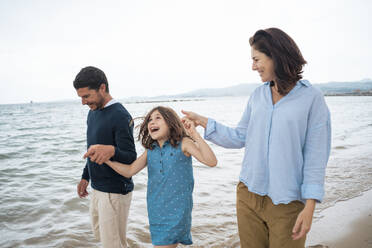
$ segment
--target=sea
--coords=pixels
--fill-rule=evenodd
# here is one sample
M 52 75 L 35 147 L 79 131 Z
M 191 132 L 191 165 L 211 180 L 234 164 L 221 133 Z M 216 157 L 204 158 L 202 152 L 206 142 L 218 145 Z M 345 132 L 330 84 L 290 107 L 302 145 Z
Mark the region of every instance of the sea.
M 89 216 L 89 195 L 85 200 L 77 197 L 76 188 L 85 165 L 83 155 L 86 150 L 86 120 L 88 108 L 77 101 L 0 105 L 0 247 L 100 247 L 92 234 Z M 325 98 L 331 112 L 332 124 L 332 149 L 326 172 L 325 186 L 326 194 L 323 202 L 316 206 L 314 222 L 322 218 L 322 211 L 338 202 L 353 198 L 372 188 L 372 96 L 333 96 Z M 237 185 L 244 149 L 225 149 L 210 143 L 218 159 L 218 166 L 213 169 L 193 160 L 195 182 L 194 195 L 194 206 L 192 216 L 192 234 L 194 244 L 188 247 L 219 247 L 224 248 L 239 247 L 235 205 Z M 165 101 L 139 102 L 120 100 L 133 117 L 142 117 L 155 106 L 161 105 L 172 107 L 181 116 L 181 110 L 190 110 L 215 119 L 230 126 L 235 126 L 240 119 L 249 97 L 196 98 L 190 99 L 169 99 Z M 145 169 L 133 177 L 135 185 L 129 217 L 128 232 L 127 232 L 129 247 L 152 247 L 150 238 L 146 204 L 147 169 Z M 141 145 L 136 141 L 136 148 L 139 155 L 144 151 Z M 202 135 L 203 131 L 199 126 L 198 130 Z M 135 125 L 141 124 L 136 120 Z M 139 134 L 136 128 L 135 135 Z

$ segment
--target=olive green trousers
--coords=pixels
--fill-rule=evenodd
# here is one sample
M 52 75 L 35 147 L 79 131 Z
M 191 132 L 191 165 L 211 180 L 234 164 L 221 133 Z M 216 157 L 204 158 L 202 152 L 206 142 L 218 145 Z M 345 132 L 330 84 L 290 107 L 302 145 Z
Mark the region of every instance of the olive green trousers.
M 282 204 L 274 205 L 269 196 L 261 196 L 248 191 L 248 189 L 241 181 L 237 186 L 237 213 L 238 225 L 241 248 L 304 248 L 306 237 L 295 241 L 292 238 L 292 230 L 295 224 L 298 214 L 304 209 L 304 204 L 300 201 L 294 201 L 287 204 Z

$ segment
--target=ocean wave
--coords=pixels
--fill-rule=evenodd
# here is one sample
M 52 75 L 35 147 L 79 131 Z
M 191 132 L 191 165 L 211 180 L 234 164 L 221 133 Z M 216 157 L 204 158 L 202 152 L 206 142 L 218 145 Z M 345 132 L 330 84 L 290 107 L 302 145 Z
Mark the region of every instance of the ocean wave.
M 14 158 L 17 154 L 18 155 L 20 154 L 17 152 L 10 152 L 8 153 L 0 153 L 0 160 L 10 159 Z

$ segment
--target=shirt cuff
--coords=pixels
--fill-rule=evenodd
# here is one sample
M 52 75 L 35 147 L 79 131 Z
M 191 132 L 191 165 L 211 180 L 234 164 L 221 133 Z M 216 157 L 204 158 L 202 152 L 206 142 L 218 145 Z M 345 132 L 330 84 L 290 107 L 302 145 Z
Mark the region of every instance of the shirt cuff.
M 302 185 L 301 189 L 302 199 L 313 199 L 320 203 L 323 199 L 324 195 L 324 187 L 323 185 L 313 184 L 308 184 L 306 185 Z
M 207 126 L 206 126 L 204 134 L 204 139 L 209 140 L 209 136 L 214 132 L 216 131 L 216 121 L 214 119 L 208 118 Z
M 115 161 L 120 161 L 120 149 L 116 146 L 114 146 L 114 155 L 109 159 L 111 159 Z
M 90 178 L 89 173 L 83 173 L 81 179 L 84 179 L 88 181 L 89 183 Z

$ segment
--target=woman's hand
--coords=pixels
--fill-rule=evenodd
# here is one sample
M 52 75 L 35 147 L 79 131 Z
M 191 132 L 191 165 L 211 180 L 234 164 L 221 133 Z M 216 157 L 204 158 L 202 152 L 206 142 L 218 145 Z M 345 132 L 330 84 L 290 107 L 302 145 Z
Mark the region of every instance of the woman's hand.
M 200 125 L 205 128 L 206 128 L 208 120 L 208 118 L 200 115 L 196 113 L 190 111 L 186 111 L 182 110 L 180 111 L 186 116 L 182 118 L 182 122 L 184 122 L 185 117 L 186 118 L 194 122 L 195 126 L 199 126 Z
M 297 240 L 303 238 L 310 230 L 312 222 L 313 215 L 315 207 L 315 200 L 309 198 L 306 202 L 305 207 L 299 214 L 296 221 L 295 225 L 292 231 L 292 236 L 293 240 Z
M 197 136 L 197 132 L 196 130 L 194 121 L 192 121 L 189 119 L 185 117 L 182 120 L 182 122 L 188 135 L 194 139 L 195 139 L 196 134 Z

